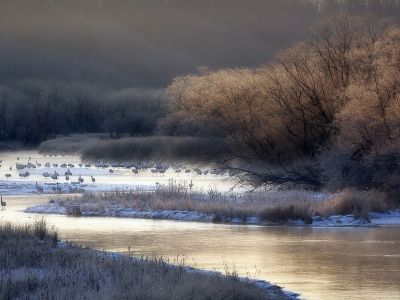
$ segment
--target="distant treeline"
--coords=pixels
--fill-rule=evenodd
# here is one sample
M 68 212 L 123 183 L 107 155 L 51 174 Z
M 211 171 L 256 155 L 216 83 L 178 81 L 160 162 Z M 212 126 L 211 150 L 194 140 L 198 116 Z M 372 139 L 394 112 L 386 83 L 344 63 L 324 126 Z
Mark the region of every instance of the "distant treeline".
M 61 134 L 102 132 L 109 133 L 109 138 L 118 138 L 123 134 L 131 136 L 145 136 L 153 133 L 156 128 L 159 118 L 165 116 L 167 105 L 164 89 L 149 89 L 135 88 L 116 90 L 105 90 L 97 86 L 81 84 L 72 84 L 59 81 L 44 81 L 28 79 L 12 82 L 7 86 L 0 86 L 0 142 L 20 141 L 25 145 L 36 145 L 41 142 Z

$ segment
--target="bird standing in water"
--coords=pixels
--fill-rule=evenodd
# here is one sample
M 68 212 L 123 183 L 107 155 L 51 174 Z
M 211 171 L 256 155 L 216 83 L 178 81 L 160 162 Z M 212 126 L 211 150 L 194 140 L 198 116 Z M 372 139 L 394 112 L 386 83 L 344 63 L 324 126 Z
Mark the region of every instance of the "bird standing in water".
M 6 204 L 6 202 L 2 200 L 2 195 L 1 197 L 1 203 L 2 209 L 5 208 Z

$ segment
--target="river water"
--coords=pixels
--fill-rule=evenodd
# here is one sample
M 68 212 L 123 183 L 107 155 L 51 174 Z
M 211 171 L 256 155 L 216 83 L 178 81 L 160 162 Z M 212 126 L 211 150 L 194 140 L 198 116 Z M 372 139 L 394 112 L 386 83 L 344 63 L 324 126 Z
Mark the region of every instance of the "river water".
M 124 253 L 128 253 L 128 245 L 135 256 L 163 256 L 172 262 L 184 258 L 187 264 L 198 268 L 223 271 L 226 265 L 232 270 L 234 266 L 240 275 L 248 275 L 269 281 L 291 291 L 300 293 L 303 299 L 400 299 L 400 227 L 356 228 L 324 228 L 248 226 L 155 220 L 147 220 L 104 217 L 70 217 L 58 215 L 46 215 L 47 222 L 57 228 L 61 239 L 97 249 Z M 7 197 L 7 208 L 0 212 L 1 222 L 10 221 L 17 223 L 26 223 L 42 215 L 24 214 L 22 210 L 29 206 L 36 205 L 48 201 L 48 195 L 15 195 Z
M 202 269 L 224 271 L 226 264 L 231 271 L 234 267 L 241 276 L 250 276 L 269 281 L 291 291 L 299 293 L 303 299 L 400 299 L 400 226 L 369 228 L 321 228 L 299 227 L 273 227 L 232 225 L 156 220 L 148 220 L 102 217 L 70 217 L 58 215 L 45 215 L 48 224 L 57 228 L 61 239 L 97 249 L 124 253 L 128 253 L 128 245 L 135 256 L 162 256 L 172 262 L 185 259 L 186 264 Z M 42 215 L 22 213 L 25 208 L 50 201 L 48 195 L 3 195 L 3 199 L 7 201 L 7 208 L 0 211 L 0 222 L 23 223 L 29 222 Z M 129 182 L 129 178 L 136 178 L 124 174 L 99 177 L 99 181 Z M 14 159 L 15 154 L 3 154 L 3 164 L 0 175 L 9 171 L 7 165 Z M 146 181 L 166 180 L 166 178 L 149 176 Z M 44 181 L 38 174 L 27 180 Z M 30 152 L 32 159 L 39 158 L 38 154 Z M 77 157 L 70 157 L 68 161 L 79 162 Z M 209 178 L 208 181 L 218 183 L 215 179 Z M 66 158 L 58 158 L 59 163 Z

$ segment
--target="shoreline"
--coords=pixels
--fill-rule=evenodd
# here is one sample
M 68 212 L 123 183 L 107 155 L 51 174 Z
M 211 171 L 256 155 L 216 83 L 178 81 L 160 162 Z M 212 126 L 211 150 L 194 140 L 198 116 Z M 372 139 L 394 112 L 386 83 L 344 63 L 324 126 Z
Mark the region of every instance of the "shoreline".
M 198 269 L 186 265 L 185 260 L 179 260 L 172 263 L 161 256 L 145 257 L 138 257 L 128 254 L 98 250 L 84 247 L 67 241 L 59 241 L 57 231 L 50 229 L 43 217 L 32 224 L 18 225 L 0 224 L 0 236 L 4 242 L 0 247 L 0 252 L 4 252 L 3 263 L 0 269 L 0 275 L 5 278 L 1 284 L 0 298 L 43 298 L 47 292 L 47 297 L 60 299 L 79 298 L 83 295 L 88 299 L 128 299 L 133 298 L 162 299 L 158 297 L 166 292 L 172 297 L 163 299 L 176 299 L 185 294 L 184 298 L 196 296 L 196 299 L 209 298 L 217 295 L 219 299 L 226 299 L 226 296 L 242 295 L 247 299 L 278 299 L 297 300 L 300 295 L 264 280 L 255 279 L 250 276 L 242 277 L 236 271 L 227 269 L 223 272 Z
M 391 226 L 400 226 L 400 212 L 397 210 L 390 211 L 383 213 L 370 213 L 370 220 L 356 219 L 353 214 L 343 215 L 335 215 L 328 217 L 317 216 L 312 218 L 313 220 L 312 224 L 308 224 L 301 220 L 290 220 L 286 222 L 268 222 L 262 221 L 257 217 L 250 217 L 244 220 L 238 218 L 222 217 L 217 217 L 213 214 L 207 214 L 190 211 L 174 210 L 162 210 L 146 211 L 141 209 L 137 209 L 116 207 L 109 205 L 104 212 L 88 211 L 80 211 L 72 216 L 131 218 L 140 219 L 152 219 L 178 221 L 193 222 L 202 222 L 238 225 L 280 226 L 293 226 L 316 227 L 366 227 Z M 24 210 L 25 213 L 32 213 L 53 214 L 68 215 L 66 208 L 56 203 L 45 203 L 36 206 L 30 207 Z M 74 209 L 86 204 L 85 203 L 70 206 Z
M 233 277 L 237 280 L 248 283 L 253 284 L 258 287 L 262 290 L 269 295 L 273 297 L 279 297 L 278 293 L 283 293 L 287 298 L 289 300 L 298 300 L 301 295 L 297 293 L 290 291 L 284 290 L 284 288 L 266 281 L 267 280 L 254 279 L 246 277 L 237 276 L 232 276 L 225 274 L 221 272 L 201 269 L 198 269 L 191 266 L 183 266 L 183 267 L 187 272 L 191 272 L 208 275 L 214 275 L 222 277 Z M 89 249 L 92 253 L 96 253 L 104 255 L 107 257 L 116 258 L 128 257 L 136 260 L 140 262 L 144 260 L 151 260 L 151 259 L 128 255 L 117 252 L 113 252 Z M 81 246 L 73 244 L 63 241 L 65 242 L 58 242 L 58 246 L 65 246 L 69 245 L 79 247 Z M 165 265 L 174 268 L 178 268 L 182 266 L 166 262 L 161 262 Z

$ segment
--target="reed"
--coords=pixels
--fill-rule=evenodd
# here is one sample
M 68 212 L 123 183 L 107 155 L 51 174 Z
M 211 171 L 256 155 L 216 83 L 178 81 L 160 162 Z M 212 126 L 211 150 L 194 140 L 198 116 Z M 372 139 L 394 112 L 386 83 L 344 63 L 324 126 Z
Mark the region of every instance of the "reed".
M 324 216 L 354 214 L 356 218 L 361 219 L 368 219 L 368 212 L 379 212 L 381 213 L 388 210 L 390 206 L 383 193 L 379 193 L 375 191 L 371 191 L 367 192 L 357 190 L 353 188 L 347 188 L 339 193 L 334 194 L 328 202 L 323 202 L 316 208 L 319 213 Z
M 188 188 L 185 182 L 179 183 L 171 179 L 168 185 L 161 185 L 153 192 L 130 189 L 124 190 L 117 190 L 108 193 L 94 192 L 85 193 L 80 197 L 59 197 L 56 202 L 67 209 L 67 213 L 74 214 L 70 207 L 71 203 L 77 204 L 79 214 L 86 212 L 110 213 L 118 209 L 139 209 L 147 211 L 166 210 L 189 211 L 207 214 L 214 214 L 214 221 L 222 221 L 228 219 L 238 219 L 245 221 L 251 217 L 258 217 L 261 221 L 272 222 L 286 222 L 292 220 L 302 220 L 310 224 L 313 216 L 320 216 L 327 217 L 333 215 L 354 214 L 356 218 L 368 219 L 368 212 L 382 212 L 389 209 L 382 194 L 372 191 L 368 192 L 349 189 L 333 194 L 316 194 L 301 190 L 279 191 L 263 191 L 239 194 L 240 193 L 219 193 L 214 187 L 206 191 Z
M 146 258 L 136 258 L 129 255 L 122 255 L 92 250 L 67 243 L 63 246 L 54 242 L 57 238 L 55 230 L 48 227 L 44 219 L 31 224 L 16 225 L 6 222 L 0 222 L 0 299 L 178 299 L 285 299 L 284 294 L 277 288 L 269 292 L 261 289 L 249 280 L 239 280 L 236 272 L 229 272 L 226 277 L 216 273 L 197 272 L 189 270 L 185 265 L 185 261 L 173 261 L 178 265 L 172 265 L 160 257 Z

